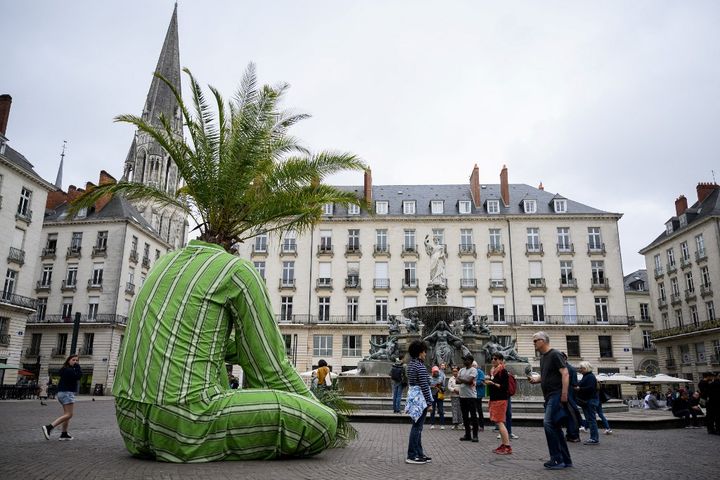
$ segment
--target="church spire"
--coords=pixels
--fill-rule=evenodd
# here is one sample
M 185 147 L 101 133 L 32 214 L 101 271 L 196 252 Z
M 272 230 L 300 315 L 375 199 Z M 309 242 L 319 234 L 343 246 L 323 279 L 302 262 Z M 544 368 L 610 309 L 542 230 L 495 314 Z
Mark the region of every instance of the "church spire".
M 67 141 L 64 140 L 61 154 L 61 158 L 56 178 L 55 183 L 55 187 L 62 191 L 62 183 L 63 169 L 64 159 Z

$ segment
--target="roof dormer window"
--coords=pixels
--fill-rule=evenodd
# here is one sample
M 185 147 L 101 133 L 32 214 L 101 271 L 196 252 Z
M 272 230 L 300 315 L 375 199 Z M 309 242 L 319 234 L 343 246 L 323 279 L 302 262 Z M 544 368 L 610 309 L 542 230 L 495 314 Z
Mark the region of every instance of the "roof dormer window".
M 488 200 L 486 203 L 486 209 L 488 214 L 498 214 L 500 211 L 499 204 L 499 200 Z
M 673 233 L 673 224 L 672 219 L 665 224 L 666 226 L 666 233 L 669 235 Z
M 375 208 L 376 214 L 381 215 L 387 215 L 389 210 L 389 202 L 387 201 L 376 201 L 375 206 Z
M 416 212 L 416 204 L 415 200 L 407 200 L 403 201 L 403 214 L 408 215 L 414 215 Z
M 523 204 L 524 212 L 528 214 L 532 214 L 537 212 L 537 204 L 536 200 L 530 199 L 525 199 L 524 201 L 523 199 Z
M 567 211 L 567 200 L 563 199 L 554 199 L 553 203 L 554 205 L 554 209 L 555 213 L 566 213 Z
M 680 228 L 687 226 L 687 214 L 683 213 L 683 214 L 679 216 L 679 224 Z
M 327 203 L 323 205 L 323 215 L 333 215 L 334 208 L 334 204 L 332 203 Z
M 470 214 L 471 212 L 471 202 L 469 201 L 459 201 L 458 206 L 458 210 L 460 214 Z
M 358 205 L 354 204 L 349 204 L 348 207 L 348 214 L 351 215 L 359 215 L 360 213 L 360 208 Z
M 431 203 L 431 214 L 443 214 L 444 212 L 444 201 L 440 200 L 432 200 Z

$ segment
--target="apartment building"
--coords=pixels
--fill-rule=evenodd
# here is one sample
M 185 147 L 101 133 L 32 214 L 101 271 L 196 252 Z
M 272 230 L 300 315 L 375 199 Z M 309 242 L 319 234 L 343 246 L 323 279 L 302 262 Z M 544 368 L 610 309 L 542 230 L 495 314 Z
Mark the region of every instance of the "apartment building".
M 434 238 L 447 249 L 447 304 L 469 307 L 479 317 L 485 317 L 495 335 L 503 342 L 517 341 L 517 351 L 537 364 L 530 336 L 539 329 L 549 333 L 554 347 L 567 351 L 573 361 L 590 360 L 603 372 L 632 373 L 633 365 L 628 314 L 625 301 L 617 223 L 621 215 L 593 208 L 556 194 L 524 184 L 509 184 L 507 168 L 503 167 L 499 184 L 481 184 L 479 168 L 475 165 L 467 185 L 373 185 L 371 171 L 366 172 L 363 186 L 340 187 L 357 193 L 372 205 L 372 214 L 340 205 L 325 205 L 323 220 L 310 232 L 301 236 L 289 231 L 280 237 L 260 235 L 240 247 L 240 255 L 251 260 L 265 279 L 289 353 L 298 370 L 309 370 L 323 357 L 337 371 L 351 369 L 370 350 L 370 342 L 379 343 L 386 339 L 389 315 L 402 315 L 402 308 L 425 304 L 425 288 L 429 278 L 429 258 L 424 248 L 425 237 Z
M 631 331 L 631 337 L 635 374 L 653 376 L 660 372 L 657 356 L 657 351 L 652 339 L 654 327 L 651 315 L 649 287 L 646 269 L 642 269 L 625 276 L 624 281 L 628 313 L 632 320 L 631 322 L 634 326 Z
M 675 202 L 675 215 L 666 222 L 664 231 L 651 243 L 639 252 L 645 256 L 647 271 L 653 275 L 652 285 L 650 289 L 651 311 L 655 328 L 651 339 L 657 348 L 660 369 L 665 373 L 698 381 L 703 371 L 717 370 L 720 365 L 720 323 L 716 311 L 720 298 L 718 287 L 720 283 L 720 187 L 715 183 L 698 183 L 697 188 L 697 201 L 689 208 L 687 198 L 681 195 Z

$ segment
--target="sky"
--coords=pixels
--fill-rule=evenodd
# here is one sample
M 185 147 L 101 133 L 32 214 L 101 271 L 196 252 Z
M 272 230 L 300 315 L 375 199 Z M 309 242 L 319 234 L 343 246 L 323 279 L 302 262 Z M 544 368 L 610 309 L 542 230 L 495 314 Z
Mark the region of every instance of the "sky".
M 312 150 L 335 150 L 355 153 L 371 166 L 374 184 L 466 184 L 475 163 L 479 166 L 481 183 L 498 183 L 502 165 L 508 166 L 510 183 L 543 184 L 546 190 L 602 210 L 624 214 L 619 224 L 625 275 L 646 265 L 638 251 L 663 231 L 665 221 L 675 214 L 674 200 L 683 193 L 693 205 L 698 181 L 720 180 L 720 1 L 421 1 L 183 0 L 178 7 L 181 65 L 190 69 L 203 85 L 213 85 L 230 98 L 249 63 L 255 62 L 260 83 L 290 83 L 284 107 L 313 115 L 290 131 Z M 168 0 L 79 1 L 0 0 L 0 39 L 4 48 L 0 63 L 0 92 L 14 97 L 7 132 L 11 146 L 25 155 L 42 177 L 55 182 L 63 141 L 67 141 L 62 188 L 97 180 L 100 168 L 119 178 L 134 131 L 131 126 L 112 122 L 115 115 L 141 112 L 175 2 Z M 362 173 L 333 176 L 331 184 L 362 185 Z

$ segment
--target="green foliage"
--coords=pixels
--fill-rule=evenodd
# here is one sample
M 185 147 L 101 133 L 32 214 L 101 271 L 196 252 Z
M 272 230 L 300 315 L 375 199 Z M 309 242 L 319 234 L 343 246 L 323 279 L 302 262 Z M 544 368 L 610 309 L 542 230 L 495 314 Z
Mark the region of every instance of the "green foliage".
M 337 387 L 337 380 L 333 380 L 333 388 L 325 388 L 314 386 L 312 391 L 320 402 L 334 410 L 338 418 L 338 424 L 335 442 L 333 448 L 343 447 L 347 446 L 350 442 L 358 437 L 358 432 L 351 424 L 348 416 L 357 410 L 357 407 L 343 398 L 340 393 Z
M 290 127 L 310 116 L 281 110 L 280 105 L 289 85 L 258 87 L 254 65 L 250 64 L 235 95 L 227 104 L 217 89 L 210 86 L 212 105 L 188 69 L 184 69 L 189 79 L 192 102 L 192 111 L 183 101 L 179 93 L 168 80 L 156 74 L 173 92 L 177 100 L 188 140 L 175 134 L 171 119 L 161 116 L 159 126 L 132 115 L 120 115 L 114 120 L 132 124 L 158 142 L 168 153 L 177 166 L 184 185 L 176 192 L 165 192 L 150 186 L 123 181 L 94 188 L 72 203 L 71 214 L 105 196 L 122 193 L 132 200 L 147 200 L 158 203 L 176 205 L 192 217 L 200 231 L 200 239 L 221 245 L 228 250 L 234 244 L 262 233 L 292 229 L 302 233 L 319 221 L 325 203 L 354 204 L 366 208 L 364 201 L 355 194 L 321 183 L 329 175 L 349 170 L 363 170 L 368 167 L 353 154 L 332 152 L 312 153 L 288 132 Z

